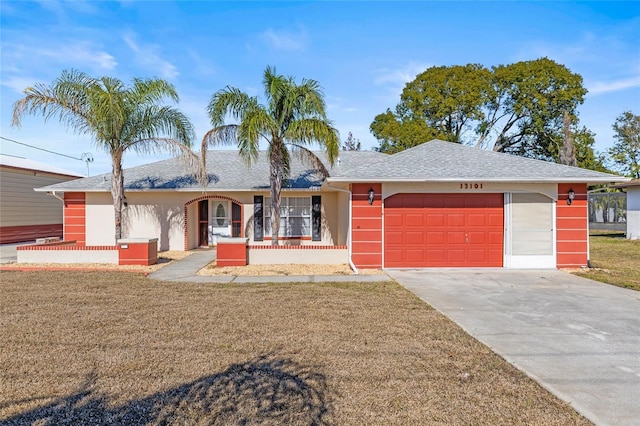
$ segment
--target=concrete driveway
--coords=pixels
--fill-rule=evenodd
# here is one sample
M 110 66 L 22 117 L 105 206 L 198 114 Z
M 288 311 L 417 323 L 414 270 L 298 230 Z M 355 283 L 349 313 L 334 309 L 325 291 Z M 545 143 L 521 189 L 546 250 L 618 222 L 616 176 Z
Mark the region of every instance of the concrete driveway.
M 580 413 L 598 425 L 640 425 L 640 292 L 620 288 L 577 277 L 561 271 L 548 270 L 456 269 L 418 269 L 412 270 L 385 270 L 389 275 L 426 302 L 460 325 L 463 329 L 520 369 L 563 400 L 568 402 Z
M 16 247 L 23 245 L 27 245 L 35 243 L 35 241 L 29 241 L 27 242 L 18 243 L 10 244 L 4 244 L 0 245 L 0 264 L 7 263 L 12 263 L 17 261 L 17 252 Z

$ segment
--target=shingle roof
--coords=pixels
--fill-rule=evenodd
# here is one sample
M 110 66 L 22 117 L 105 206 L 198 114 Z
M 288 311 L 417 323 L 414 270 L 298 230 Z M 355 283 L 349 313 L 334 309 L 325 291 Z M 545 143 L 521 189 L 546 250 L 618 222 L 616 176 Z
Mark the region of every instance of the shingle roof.
M 640 186 L 640 179 L 634 179 L 625 183 L 612 186 L 615 188 L 620 188 L 635 187 Z
M 351 170 L 347 176 L 332 176 L 327 180 L 331 182 L 368 182 L 403 181 L 440 182 L 466 180 L 474 180 L 516 182 L 587 182 L 587 183 L 624 181 L 629 179 L 615 175 L 604 173 L 491 151 L 438 140 L 434 140 L 378 160 Z
M 265 152 L 261 152 L 258 160 L 249 167 L 243 162 L 237 151 L 212 150 L 207 152 L 207 168 L 210 181 L 206 189 L 211 190 L 237 191 L 264 189 L 269 189 L 269 167 Z M 202 186 L 192 177 L 184 161 L 179 157 L 130 168 L 124 170 L 124 185 L 126 191 L 169 190 L 203 190 Z M 104 174 L 57 184 L 37 189 L 39 191 L 78 191 L 101 192 L 110 190 L 111 174 Z M 328 172 L 333 176 L 345 176 L 351 169 L 387 155 L 371 151 L 341 151 L 338 160 Z M 308 189 L 319 188 L 323 181 L 320 175 L 292 156 L 290 181 L 282 189 Z M 329 167 L 327 159 L 320 153 L 315 153 L 322 159 L 324 164 Z
M 469 180 L 516 182 L 623 182 L 630 179 L 620 176 L 485 150 L 438 140 L 434 140 L 393 155 L 382 154 L 374 151 L 340 151 L 339 159 L 329 171 L 330 175 L 329 182 L 379 182 L 402 181 L 439 182 Z M 261 152 L 258 160 L 249 167 L 243 161 L 236 150 L 226 151 L 215 150 L 207 152 L 207 167 L 210 178 L 207 190 L 231 191 L 264 190 L 269 189 L 269 168 L 265 152 Z M 124 174 L 125 191 L 169 190 L 190 191 L 204 189 L 190 174 L 183 160 L 176 158 L 125 169 Z M 36 189 L 40 191 L 60 191 L 101 192 L 110 190 L 111 178 L 110 173 L 66 182 Z M 290 181 L 282 189 L 319 189 L 323 182 L 320 175 L 292 156 Z M 322 154 L 316 153 L 327 167 L 329 163 Z

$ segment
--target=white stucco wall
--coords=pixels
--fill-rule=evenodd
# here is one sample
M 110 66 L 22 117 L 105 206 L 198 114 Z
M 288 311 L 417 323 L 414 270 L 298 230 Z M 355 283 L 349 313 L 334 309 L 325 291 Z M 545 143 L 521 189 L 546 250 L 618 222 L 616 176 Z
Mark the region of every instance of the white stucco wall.
M 253 195 L 269 196 L 268 192 L 165 192 L 157 191 L 137 192 L 129 191 L 126 195 L 128 205 L 124 210 L 123 238 L 158 238 L 158 247 L 160 251 L 171 250 L 184 250 L 185 246 L 184 219 L 184 208 L 186 203 L 204 197 L 224 196 L 243 203 L 243 231 L 252 244 L 262 244 L 269 245 L 272 241 L 253 242 Z M 338 199 L 339 192 L 283 191 L 283 196 L 300 197 L 322 196 L 323 222 L 322 241 L 290 240 L 289 243 L 304 245 L 346 245 L 348 218 L 348 198 Z M 111 194 L 103 193 L 86 193 L 86 245 L 115 245 L 115 224 Z M 188 226 L 186 248 L 196 248 L 198 241 L 198 200 L 187 205 L 187 216 Z M 345 202 L 344 206 L 339 202 Z
M 348 264 L 348 249 L 274 249 L 266 248 L 264 249 L 249 249 L 248 254 L 248 264 Z
M 110 193 L 86 193 L 85 200 L 85 219 L 86 245 L 90 246 L 103 245 L 115 245 L 115 227 L 114 210 Z
M 626 236 L 630 239 L 640 239 L 640 186 L 627 187 L 627 232 Z
M 113 264 L 117 265 L 119 262 L 119 253 L 117 249 L 111 250 L 55 250 L 55 248 L 51 250 L 17 250 L 17 263 L 45 263 L 64 264 L 87 263 Z

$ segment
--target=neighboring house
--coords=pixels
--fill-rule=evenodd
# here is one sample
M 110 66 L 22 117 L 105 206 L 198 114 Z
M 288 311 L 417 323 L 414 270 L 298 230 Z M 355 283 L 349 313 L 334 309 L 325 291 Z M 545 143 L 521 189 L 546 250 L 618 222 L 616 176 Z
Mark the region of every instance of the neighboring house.
M 626 238 L 635 240 L 640 239 L 640 179 L 636 179 L 619 185 L 615 185 L 616 188 L 626 188 L 626 194 L 627 200 L 626 207 L 627 211 L 626 220 Z
M 343 151 L 326 180 L 295 160 L 291 166 L 291 177 L 282 190 L 281 240 L 284 245 L 319 248 L 346 247 L 349 261 L 357 268 L 444 267 L 565 268 L 586 266 L 588 262 L 587 184 L 621 182 L 627 178 L 435 140 L 393 155 L 367 151 Z M 218 236 L 247 237 L 252 248 L 271 245 L 268 164 L 264 153 L 248 168 L 235 151 L 208 151 L 207 161 L 210 183 L 205 189 L 190 177 L 180 159 L 172 159 L 125 170 L 126 207 L 123 235 L 128 238 L 158 238 L 160 250 L 187 250 L 214 243 Z M 44 187 L 37 190 L 65 194 L 65 239 L 88 245 L 114 245 L 114 219 L 109 174 Z
M 63 215 L 61 201 L 40 192 L 35 192 L 33 189 L 79 178 L 81 175 L 55 167 L 22 158 L 0 154 L 0 244 L 31 241 L 43 237 L 63 237 Z

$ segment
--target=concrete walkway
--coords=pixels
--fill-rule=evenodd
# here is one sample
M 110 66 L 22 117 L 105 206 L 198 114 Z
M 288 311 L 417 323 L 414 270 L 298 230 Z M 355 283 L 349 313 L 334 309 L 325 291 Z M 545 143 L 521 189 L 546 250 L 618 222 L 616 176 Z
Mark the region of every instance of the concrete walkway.
M 640 425 L 640 292 L 599 283 L 554 270 L 454 269 L 425 269 L 421 270 L 386 270 L 388 274 L 419 297 L 457 323 L 467 332 L 485 344 L 561 399 L 568 402 L 580 413 L 598 425 Z
M 153 279 L 165 281 L 191 282 L 206 283 L 270 283 L 275 282 L 279 283 L 296 282 L 373 282 L 390 281 L 389 276 L 383 274 L 377 275 L 307 275 L 285 276 L 205 276 L 197 275 L 197 272 L 211 262 L 216 258 L 216 249 L 210 249 L 208 250 L 197 250 L 192 254 L 180 260 L 174 262 L 150 274 L 149 277 Z

